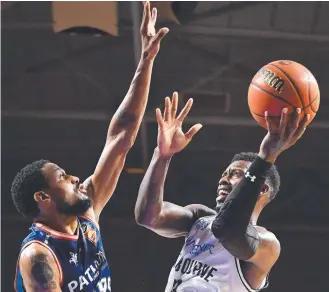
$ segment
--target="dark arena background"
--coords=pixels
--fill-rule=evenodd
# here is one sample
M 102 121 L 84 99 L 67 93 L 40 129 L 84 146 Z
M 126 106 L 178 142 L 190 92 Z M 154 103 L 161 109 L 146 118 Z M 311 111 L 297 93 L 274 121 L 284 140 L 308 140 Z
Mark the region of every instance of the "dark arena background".
M 266 132 L 251 117 L 246 100 L 250 80 L 263 65 L 275 60 L 294 60 L 306 66 L 316 76 L 321 92 L 320 110 L 300 142 L 279 157 L 277 163 L 282 179 L 282 187 L 276 199 L 264 211 L 259 222 L 277 235 L 282 247 L 281 256 L 271 272 L 269 292 L 329 292 L 329 170 L 329 2 L 157 2 L 159 18 L 158 27 L 166 25 L 171 29 L 163 41 L 153 71 L 149 101 L 143 124 L 135 144 L 130 152 L 116 191 L 101 217 L 100 222 L 106 253 L 112 269 L 112 291 L 160 292 L 164 289 L 170 269 L 181 249 L 183 239 L 165 239 L 137 225 L 134 219 L 134 208 L 139 186 L 156 144 L 157 127 L 154 108 L 163 105 L 165 97 L 177 89 L 182 104 L 190 97 L 194 97 L 194 106 L 184 125 L 184 129 L 199 121 L 205 126 L 186 149 L 173 158 L 166 184 L 165 199 L 181 205 L 200 203 L 213 207 L 215 203 L 217 183 L 223 170 L 236 152 L 247 151 L 257 152 L 261 141 Z M 1 206 L 1 291 L 12 291 L 17 257 L 22 239 L 27 235 L 30 222 L 24 220 L 17 212 L 11 200 L 10 188 L 13 177 L 26 164 L 42 158 L 54 161 L 68 172 L 84 179 L 94 170 L 105 140 L 108 123 L 126 93 L 139 57 L 139 28 L 142 9 L 141 2 L 89 2 L 90 8 L 80 1 L 63 6 L 53 2 L 13 2 L 1 2 L 2 119 Z M 96 25 L 92 20 L 81 26 L 69 29 L 63 12 L 67 8 L 71 14 L 104 11 Z

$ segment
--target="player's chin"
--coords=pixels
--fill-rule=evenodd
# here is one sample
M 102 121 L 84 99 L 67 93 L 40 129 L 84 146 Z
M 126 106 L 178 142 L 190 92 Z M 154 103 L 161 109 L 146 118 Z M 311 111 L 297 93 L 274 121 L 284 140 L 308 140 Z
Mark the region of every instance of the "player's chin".
M 91 198 L 85 195 L 82 196 L 84 197 L 80 197 L 77 202 L 77 204 L 88 205 L 88 206 L 90 205 L 91 207 L 92 203 L 92 200 L 90 199 Z
M 92 207 L 92 202 L 90 198 L 88 197 L 85 199 L 78 199 L 73 203 L 68 203 L 64 202 L 59 205 L 57 205 L 57 209 L 60 213 L 73 216 L 78 216 L 83 215 L 86 211 Z
M 79 201 L 80 200 L 84 200 L 89 199 L 89 197 L 86 192 L 83 192 L 79 190 L 78 189 L 75 193 L 75 194 Z
M 92 205 L 92 201 L 90 197 L 85 193 L 78 190 L 75 194 L 75 199 L 72 205 L 86 205 L 84 206 Z
M 225 195 L 218 195 L 216 199 L 216 203 L 218 204 L 219 203 L 224 203 L 224 201 L 225 201 L 227 196 Z
M 76 215 L 81 215 L 87 211 L 88 209 L 92 207 L 92 200 L 88 197 L 87 197 L 83 199 L 79 199 L 74 205 L 72 205 L 71 211 Z
M 227 196 L 218 196 L 216 199 L 216 209 L 215 207 L 216 212 L 220 212 L 219 211 L 223 205 L 225 201 L 226 197 Z

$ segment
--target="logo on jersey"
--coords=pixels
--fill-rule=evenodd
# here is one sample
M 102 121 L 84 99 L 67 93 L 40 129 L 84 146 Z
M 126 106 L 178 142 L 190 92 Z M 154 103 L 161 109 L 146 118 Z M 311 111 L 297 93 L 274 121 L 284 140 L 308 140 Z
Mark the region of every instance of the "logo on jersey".
M 96 284 L 99 289 L 99 291 L 110 291 L 110 278 L 103 280 L 104 279 L 100 280 L 97 284 L 97 281 L 102 269 L 103 270 L 107 264 L 106 258 L 103 250 L 99 250 L 96 254 L 93 264 L 90 265 L 85 271 L 83 275 L 79 276 L 79 278 L 68 283 L 68 288 L 70 292 L 82 291 L 86 291 L 86 288 L 92 283 L 96 282 Z
M 194 224 L 193 227 L 195 227 L 197 229 L 201 230 L 205 230 L 210 223 L 208 220 L 204 219 L 200 218 L 202 219 L 197 220 Z
M 96 231 L 92 228 L 86 223 L 82 223 L 81 226 L 81 228 L 85 237 L 94 244 L 96 245 L 98 240 Z
M 78 262 L 77 253 L 74 253 L 70 252 L 71 259 L 70 257 L 69 262 L 70 263 L 71 263 L 75 265 L 76 266 L 78 266 Z
M 199 244 L 197 244 L 197 240 L 193 237 L 195 236 L 189 236 L 186 240 L 185 246 L 187 247 L 192 246 L 192 250 L 190 252 L 191 255 L 196 256 L 204 252 L 208 252 L 207 251 L 211 254 L 213 254 L 212 248 L 213 250 L 214 246 L 214 245 L 209 243 Z

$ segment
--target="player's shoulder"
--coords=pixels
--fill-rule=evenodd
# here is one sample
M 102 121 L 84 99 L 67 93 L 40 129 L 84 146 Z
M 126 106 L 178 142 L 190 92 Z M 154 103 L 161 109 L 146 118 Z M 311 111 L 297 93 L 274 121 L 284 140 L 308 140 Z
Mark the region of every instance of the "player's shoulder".
M 217 215 L 216 211 L 204 205 L 200 204 L 191 204 L 186 206 L 185 207 L 185 208 L 191 211 L 193 215 L 194 220 L 196 220 L 202 217 L 212 216 Z
M 260 237 L 260 239 L 263 245 L 270 247 L 274 250 L 279 254 L 281 249 L 280 242 L 274 233 L 264 227 L 260 226 L 254 226 L 256 229 Z
M 36 241 L 29 244 L 25 247 L 23 247 L 23 248 L 20 255 L 20 262 L 25 263 L 23 262 L 29 261 L 34 258 L 36 257 L 40 257 L 46 258 L 53 259 L 53 254 L 51 250 L 43 244 L 40 242 Z
M 51 290 L 58 286 L 61 286 L 63 279 L 63 272 L 61 266 L 58 261 L 56 256 L 50 248 L 40 242 L 34 242 L 29 244 L 21 251 L 18 262 L 22 277 L 23 277 L 24 285 L 35 287 L 33 291 L 39 291 L 40 287 L 42 287 L 42 291 L 48 287 L 49 287 L 47 291 Z
M 276 239 L 277 239 L 275 234 L 271 231 L 262 226 L 254 225 L 255 229 L 259 232 L 258 233 L 269 238 Z

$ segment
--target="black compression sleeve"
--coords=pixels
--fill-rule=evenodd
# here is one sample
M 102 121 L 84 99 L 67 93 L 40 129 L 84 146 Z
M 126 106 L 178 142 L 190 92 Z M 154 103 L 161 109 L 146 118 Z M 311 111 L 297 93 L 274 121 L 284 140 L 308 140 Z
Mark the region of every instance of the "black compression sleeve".
M 259 240 L 258 234 L 254 227 L 249 224 L 250 219 L 255 206 L 262 187 L 265 181 L 267 172 L 272 165 L 259 157 L 257 157 L 239 183 L 231 192 L 228 196 L 223 206 L 216 217 L 212 225 L 212 232 L 229 252 L 234 256 L 241 259 L 247 259 L 253 256 L 258 248 Z

